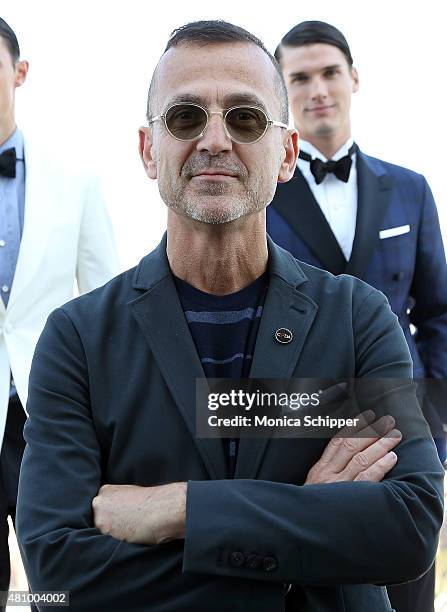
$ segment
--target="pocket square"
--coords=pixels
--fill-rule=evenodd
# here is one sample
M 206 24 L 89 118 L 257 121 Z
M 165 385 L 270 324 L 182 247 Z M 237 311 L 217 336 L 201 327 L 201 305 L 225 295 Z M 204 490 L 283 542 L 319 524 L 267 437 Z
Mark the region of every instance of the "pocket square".
M 397 227 L 396 227 L 383 230 L 380 231 L 379 234 L 380 239 L 384 239 L 401 235 L 410 232 L 410 225 L 405 225 Z

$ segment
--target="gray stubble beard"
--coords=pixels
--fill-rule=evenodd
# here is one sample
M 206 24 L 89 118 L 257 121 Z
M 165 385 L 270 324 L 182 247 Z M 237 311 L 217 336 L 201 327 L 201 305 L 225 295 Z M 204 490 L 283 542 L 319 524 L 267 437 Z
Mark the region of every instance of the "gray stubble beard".
M 179 214 L 190 218 L 200 222 L 214 225 L 226 223 L 236 220 L 245 215 L 260 211 L 265 208 L 264 204 L 260 202 L 260 195 L 257 189 L 247 188 L 245 196 L 242 200 L 239 198 L 233 201 L 231 206 L 227 208 L 221 206 L 217 208 L 209 208 L 184 197 L 184 189 L 179 189 L 171 198 L 167 199 L 163 198 L 167 206 Z M 202 195 L 210 198 L 224 196 L 227 189 L 227 185 L 217 184 L 211 184 L 207 186 L 207 193 Z

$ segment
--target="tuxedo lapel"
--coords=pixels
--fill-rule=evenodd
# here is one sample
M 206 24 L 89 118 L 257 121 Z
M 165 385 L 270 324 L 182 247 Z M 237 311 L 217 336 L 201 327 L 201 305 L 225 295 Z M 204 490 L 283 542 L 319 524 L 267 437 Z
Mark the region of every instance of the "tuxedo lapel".
M 287 222 L 293 230 L 309 247 L 325 269 L 334 274 L 344 273 L 347 263 L 345 257 L 330 227 L 306 180 L 300 170 L 296 168 L 294 177 L 286 183 L 279 184 L 272 205 Z
M 36 272 L 46 249 L 48 237 L 54 221 L 52 211 L 55 195 L 55 184 L 58 179 L 54 172 L 50 172 L 44 161 L 25 141 L 25 195 L 24 226 L 8 307 L 8 311 L 12 309 L 15 303 L 22 293 L 35 278 Z
M 151 350 L 169 389 L 203 460 L 211 479 L 221 479 L 226 477 L 226 466 L 221 439 L 197 439 L 196 434 L 196 378 L 206 378 L 179 300 L 166 255 L 166 242 L 165 238 L 155 251 L 144 259 L 137 270 L 135 288 L 147 290 L 142 296 L 128 304 Z
M 348 274 L 362 278 L 365 273 L 373 252 L 379 239 L 379 233 L 383 219 L 389 204 L 393 183 L 393 178 L 386 174 L 377 175 L 370 166 L 367 158 L 359 151 L 357 155 L 356 165 L 357 169 L 358 199 L 356 228 L 351 257 L 345 271 Z
M 270 281 L 259 329 L 249 378 L 278 379 L 287 379 L 292 376 L 318 309 L 317 305 L 311 299 L 299 292 L 298 287 L 307 280 L 296 260 L 287 252 L 279 248 L 269 240 L 269 253 Z M 240 442 L 235 478 L 255 478 L 259 470 L 264 454 L 269 442 L 269 438 L 242 438 Z M 286 328 L 292 332 L 293 338 L 289 344 L 280 344 L 275 339 L 275 331 L 280 328 Z

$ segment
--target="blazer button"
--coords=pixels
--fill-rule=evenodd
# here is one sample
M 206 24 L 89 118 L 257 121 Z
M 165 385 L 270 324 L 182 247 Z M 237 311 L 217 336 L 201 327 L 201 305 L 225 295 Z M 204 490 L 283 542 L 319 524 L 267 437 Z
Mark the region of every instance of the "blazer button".
M 256 569 L 260 567 L 262 561 L 263 561 L 261 557 L 259 555 L 253 554 L 248 556 L 246 560 L 246 564 L 249 568 L 254 569 Z
M 265 557 L 262 563 L 262 567 L 265 572 L 270 572 L 276 570 L 278 566 L 278 563 L 276 559 L 272 557 Z
M 244 554 L 238 551 L 235 551 L 230 554 L 230 564 L 234 567 L 240 567 L 244 564 L 245 560 L 245 558 Z
M 402 272 L 396 272 L 398 273 L 394 273 L 392 277 L 393 281 L 399 281 L 403 279 L 404 275 L 404 273 Z

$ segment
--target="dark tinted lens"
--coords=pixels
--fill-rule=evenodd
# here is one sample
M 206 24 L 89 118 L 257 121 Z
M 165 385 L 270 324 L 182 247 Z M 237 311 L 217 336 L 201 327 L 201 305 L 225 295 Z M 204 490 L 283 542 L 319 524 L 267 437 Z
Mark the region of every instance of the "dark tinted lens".
M 265 132 L 267 125 L 267 117 L 260 109 L 248 107 L 239 107 L 229 111 L 226 116 L 226 125 L 229 133 L 233 139 L 240 143 L 251 143 L 259 139 Z
M 199 136 L 205 127 L 207 119 L 205 111 L 199 107 L 193 104 L 180 104 L 171 107 L 166 114 L 166 124 L 168 129 L 173 136 L 180 140 L 191 140 Z

